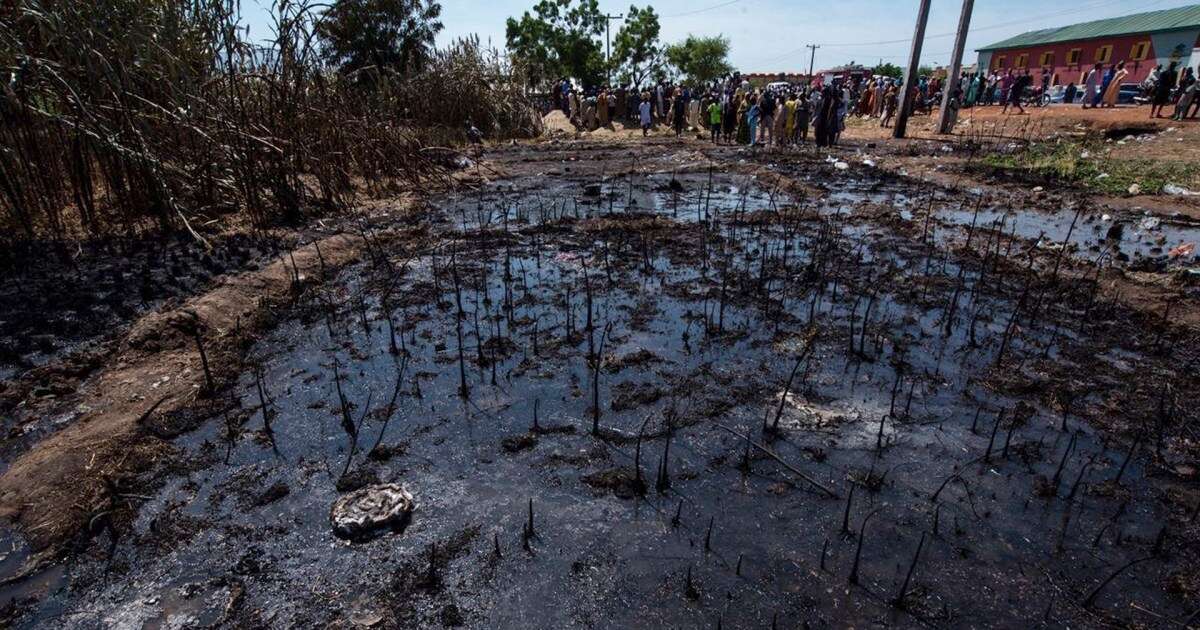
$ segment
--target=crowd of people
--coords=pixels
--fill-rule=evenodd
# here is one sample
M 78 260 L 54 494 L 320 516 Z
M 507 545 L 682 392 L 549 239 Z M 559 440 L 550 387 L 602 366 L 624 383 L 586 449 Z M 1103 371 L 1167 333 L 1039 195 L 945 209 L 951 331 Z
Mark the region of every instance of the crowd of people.
M 1060 85 L 1059 78 L 1052 68 L 1042 68 L 1036 83 L 1030 69 L 997 71 L 987 73 L 970 73 L 962 75 L 962 107 L 1001 105 L 1006 112 L 1010 107 L 1024 113 L 1024 105 L 1045 106 L 1053 101 L 1068 104 L 1081 104 L 1084 109 L 1114 108 L 1120 103 L 1121 89 L 1130 73 L 1126 61 L 1108 64 L 1097 63 L 1082 72 L 1078 82 L 1071 81 L 1058 93 L 1052 94 L 1052 88 Z M 1196 118 L 1200 105 L 1200 99 L 1196 99 L 1197 81 L 1193 68 L 1180 68 L 1173 62 L 1164 67 L 1160 64 L 1137 86 L 1136 95 L 1129 98 L 1135 103 L 1150 104 L 1150 117 L 1161 117 L 1167 106 L 1173 106 L 1171 117 L 1177 120 Z
M 704 130 L 713 143 L 737 143 L 749 146 L 788 146 L 809 141 L 810 137 L 817 146 L 830 146 L 836 144 L 849 116 L 877 117 L 883 126 L 889 126 L 898 108 L 899 81 L 889 77 L 837 78 L 827 84 L 819 81 L 799 86 L 780 83 L 758 89 L 739 74 L 733 73 L 703 89 L 660 82 L 645 89 L 632 89 L 626 86 L 579 91 L 566 79 L 556 83 L 552 96 L 554 108 L 562 110 L 577 127 L 589 131 L 609 126 L 617 120 L 637 121 L 645 136 L 657 125 L 666 125 L 678 136 L 693 130 Z M 917 91 L 926 95 L 937 89 L 937 81 L 923 80 Z
M 881 126 L 890 127 L 900 105 L 901 80 L 891 76 L 837 76 L 827 83 L 819 77 L 806 84 L 773 83 L 766 87 L 756 87 L 738 73 L 733 73 L 701 89 L 661 82 L 642 89 L 627 86 L 578 89 L 568 78 L 555 83 L 551 96 L 554 108 L 562 111 L 577 128 L 592 131 L 622 121 L 639 124 L 645 136 L 657 125 L 667 126 L 678 136 L 691 131 L 704 131 L 713 143 L 736 143 L 751 146 L 790 146 L 811 140 L 818 146 L 836 145 L 849 117 L 879 120 Z M 1037 81 L 1029 69 L 985 73 L 964 73 L 949 101 L 953 118 L 961 108 L 1000 106 L 1004 112 L 1025 113 L 1025 105 L 1043 106 L 1051 102 L 1051 88 L 1060 84 L 1050 68 L 1043 68 Z M 1199 83 L 1190 67 L 1180 71 L 1173 62 L 1165 68 L 1159 66 L 1139 88 L 1142 102 L 1151 104 L 1151 117 L 1161 117 L 1167 106 L 1174 105 L 1173 119 L 1195 118 L 1200 111 Z M 1056 93 L 1054 100 L 1069 104 L 1080 102 L 1084 108 L 1115 108 L 1128 71 L 1124 62 L 1107 65 L 1098 63 Z M 937 76 L 921 76 L 912 89 L 909 114 L 930 113 L 941 103 L 946 83 Z

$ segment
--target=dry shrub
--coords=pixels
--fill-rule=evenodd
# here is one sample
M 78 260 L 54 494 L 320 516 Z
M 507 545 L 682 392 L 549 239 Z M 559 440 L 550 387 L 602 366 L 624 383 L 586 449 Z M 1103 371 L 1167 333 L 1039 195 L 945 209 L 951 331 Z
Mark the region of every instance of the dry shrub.
M 378 191 L 397 181 L 408 183 L 442 175 L 441 167 L 422 151 L 429 129 L 461 131 L 468 118 L 495 136 L 532 135 L 538 129 L 509 69 L 473 41 L 460 42 L 439 54 L 425 73 L 388 82 L 365 82 L 324 66 L 312 35 L 320 15 L 316 5 L 279 0 L 274 7 L 274 40 L 256 45 L 246 41 L 233 4 L 224 0 L 17 0 L 0 6 L 0 77 L 6 78 L 0 114 L 0 235 L 13 240 L 137 231 L 151 227 L 188 230 L 236 212 L 258 226 L 297 220 L 310 208 L 341 209 L 361 190 Z

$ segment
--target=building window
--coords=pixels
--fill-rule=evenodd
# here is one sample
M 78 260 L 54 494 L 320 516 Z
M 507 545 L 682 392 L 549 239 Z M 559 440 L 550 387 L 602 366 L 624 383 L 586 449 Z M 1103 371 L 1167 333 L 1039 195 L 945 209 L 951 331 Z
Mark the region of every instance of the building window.
M 1015 68 L 1026 68 L 1028 65 L 1028 54 L 1022 54 L 1017 57 Z
M 1133 45 L 1130 56 L 1131 60 L 1138 61 L 1145 60 L 1147 57 L 1152 43 L 1148 40 L 1145 41 L 1139 42 Z
M 1098 63 L 1107 63 L 1111 60 L 1112 50 L 1113 46 L 1109 45 L 1097 47 L 1095 55 L 1095 61 Z
M 1001 69 L 1005 68 L 1006 62 L 1006 56 L 1002 55 L 997 57 L 995 65 L 997 69 Z
M 1049 51 L 1042 53 L 1040 59 L 1040 66 L 1045 67 L 1054 65 L 1054 59 L 1055 55 L 1053 51 Z
M 1079 62 L 1081 54 L 1081 48 L 1074 48 L 1069 51 L 1067 55 L 1067 65 L 1077 65 Z

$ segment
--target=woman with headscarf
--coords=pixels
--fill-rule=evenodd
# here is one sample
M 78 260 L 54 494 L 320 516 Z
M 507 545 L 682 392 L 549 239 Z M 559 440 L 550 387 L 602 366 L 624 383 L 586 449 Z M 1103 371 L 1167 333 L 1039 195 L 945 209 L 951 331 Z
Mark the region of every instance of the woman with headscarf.
M 967 82 L 967 86 L 966 95 L 964 103 L 967 107 L 973 106 L 977 98 L 979 87 L 979 78 L 978 74 L 970 76 Z
M 1126 63 L 1123 61 L 1116 66 L 1117 68 L 1104 92 L 1103 97 L 1102 106 L 1107 107 L 1114 108 L 1117 103 L 1122 80 L 1130 73 L 1125 69 Z
M 1172 61 L 1167 68 L 1159 73 L 1155 88 L 1150 115 L 1151 118 L 1162 118 L 1162 109 L 1170 102 L 1172 93 L 1176 83 L 1177 67 L 1177 63 Z
M 832 85 L 827 85 L 822 89 L 820 106 L 815 115 L 815 138 L 817 146 L 822 147 L 830 146 L 834 143 L 839 123 L 837 114 L 841 105 L 840 90 Z
M 794 138 L 796 122 L 797 102 L 797 97 L 794 93 L 790 93 L 784 104 L 783 110 L 785 121 L 785 126 L 783 138 L 784 140 L 783 144 L 791 144 Z
M 749 126 L 749 100 L 746 96 L 739 93 L 736 98 L 737 104 L 737 142 L 744 145 L 749 143 L 751 137 Z
M 749 130 L 749 139 L 748 146 L 752 146 L 756 143 L 760 114 L 759 97 L 756 92 L 750 96 L 748 101 L 747 118 Z

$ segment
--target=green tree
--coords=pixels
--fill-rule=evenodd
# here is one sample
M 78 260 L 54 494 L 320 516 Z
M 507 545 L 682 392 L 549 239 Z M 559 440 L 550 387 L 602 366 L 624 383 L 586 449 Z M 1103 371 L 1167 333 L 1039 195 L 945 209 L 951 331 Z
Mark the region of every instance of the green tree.
M 664 61 L 663 50 L 659 42 L 660 28 L 658 16 L 650 5 L 641 10 L 634 6 L 630 6 L 626 19 L 615 38 L 613 54 L 614 69 L 619 70 L 622 81 L 638 87 L 659 70 Z
M 603 48 L 598 38 L 604 31 L 606 20 L 599 8 L 597 0 L 542 0 L 533 7 L 533 13 L 525 12 L 520 19 L 508 18 L 506 25 L 506 40 L 508 49 L 516 61 L 521 64 L 533 83 L 540 84 L 565 76 L 580 80 L 586 85 L 596 85 L 602 81 L 605 70 Z
M 678 70 L 688 83 L 699 86 L 709 83 L 732 71 L 732 67 L 727 60 L 729 49 L 729 39 L 720 36 L 704 37 L 689 35 L 684 42 L 670 45 L 665 49 L 666 60 Z
M 352 72 L 371 67 L 407 75 L 424 67 L 431 57 L 434 50 L 436 35 L 444 29 L 440 21 L 441 7 L 435 0 L 335 0 L 322 17 L 316 28 L 326 60 L 340 67 L 342 72 Z
M 896 65 L 891 63 L 882 63 L 871 69 L 872 76 L 873 75 L 883 76 L 898 79 L 902 78 L 903 74 L 903 69 Z
M 934 72 L 934 68 L 930 66 L 922 64 L 918 66 L 917 73 L 918 77 L 923 76 L 932 76 Z

